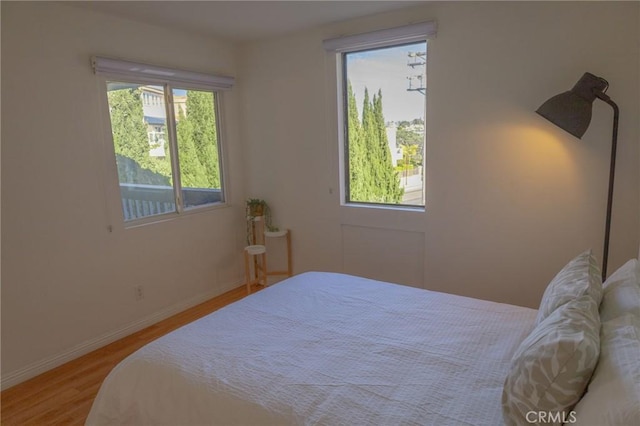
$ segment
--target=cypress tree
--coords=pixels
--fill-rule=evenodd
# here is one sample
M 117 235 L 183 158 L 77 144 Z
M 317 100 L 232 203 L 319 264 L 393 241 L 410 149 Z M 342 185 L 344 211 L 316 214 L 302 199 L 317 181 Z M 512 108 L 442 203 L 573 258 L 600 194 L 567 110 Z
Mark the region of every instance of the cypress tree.
M 370 100 L 368 90 L 369 89 L 365 88 L 362 118 L 363 149 L 365 154 L 363 170 L 363 179 L 364 193 L 366 201 L 375 202 L 382 202 L 378 189 L 380 174 L 378 168 L 379 162 L 378 141 L 372 102 Z
M 220 177 L 216 126 L 213 93 L 200 91 L 187 91 L 187 95 L 186 108 L 187 112 L 186 119 L 191 125 L 191 133 L 196 155 L 200 164 L 205 168 L 205 177 L 207 184 L 202 187 L 213 188 L 220 188 Z M 199 176 L 196 181 L 202 181 Z
M 364 98 L 362 109 L 362 116 L 360 120 L 352 86 L 349 81 L 347 86 L 348 126 L 349 181 L 350 201 L 389 203 L 400 203 L 404 192 L 400 185 L 399 176 L 394 169 L 387 136 L 382 104 L 382 94 L 380 89 L 371 101 L 368 90 L 365 86 Z
M 194 141 L 194 127 L 192 122 L 186 118 L 182 110 L 178 112 L 177 133 L 177 140 L 179 153 L 180 169 L 180 177 L 182 186 L 192 188 L 209 188 L 209 183 L 208 174 L 206 169 L 200 161 Z
M 364 162 L 365 156 L 363 144 L 362 130 L 355 97 L 351 83 L 348 81 L 348 140 L 349 162 L 349 196 L 352 201 L 367 201 L 364 192 Z
M 376 168 L 379 172 L 380 178 L 380 195 L 384 202 L 393 203 L 399 203 L 402 199 L 404 190 L 400 186 L 400 182 L 398 174 L 394 169 L 391 153 L 386 132 L 386 126 L 383 113 L 382 104 L 382 93 L 380 88 L 376 97 L 374 95 L 373 108 L 376 131 L 378 157 L 377 159 L 378 163 Z

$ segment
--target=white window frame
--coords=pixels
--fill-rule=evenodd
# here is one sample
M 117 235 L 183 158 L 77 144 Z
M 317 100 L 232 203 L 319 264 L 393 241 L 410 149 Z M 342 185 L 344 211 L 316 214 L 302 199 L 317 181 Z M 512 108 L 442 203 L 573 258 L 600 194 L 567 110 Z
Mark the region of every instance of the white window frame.
M 222 92 L 230 90 L 235 82 L 234 77 L 219 76 L 167 68 L 127 61 L 94 56 L 90 60 L 95 73 L 99 78 L 99 85 L 101 89 L 105 138 L 107 148 L 109 182 L 116 182 L 109 186 L 109 210 L 115 215 L 116 196 L 117 198 L 118 214 L 125 229 L 169 220 L 193 213 L 198 213 L 228 206 L 228 189 L 226 171 L 227 167 L 222 106 Z M 115 161 L 115 151 L 108 102 L 106 86 L 109 81 L 146 85 L 162 86 L 164 91 L 166 114 L 166 142 L 169 146 L 172 168 L 173 190 L 176 207 L 174 212 L 161 213 L 125 221 L 123 213 L 121 194 L 117 169 Z M 216 124 L 218 157 L 220 176 L 220 187 L 222 198 L 220 202 L 189 207 L 185 207 L 181 191 L 180 171 L 173 99 L 173 89 L 197 90 L 212 92 L 214 96 L 214 108 Z M 109 224 L 108 229 L 113 231 L 113 224 Z
M 437 33 L 437 23 L 433 21 L 428 21 L 403 26 L 327 39 L 323 41 L 323 46 L 326 51 L 335 55 L 337 80 L 337 122 L 338 132 L 337 136 L 339 149 L 338 160 L 340 199 L 341 206 L 356 207 L 366 207 L 385 210 L 425 211 L 425 206 L 415 206 L 403 204 L 396 204 L 365 202 L 354 202 L 347 200 L 347 170 L 346 161 L 348 161 L 346 150 L 347 140 L 347 132 L 346 107 L 347 99 L 345 54 L 354 52 L 365 51 L 388 47 L 400 46 L 412 43 L 425 42 L 436 37 Z

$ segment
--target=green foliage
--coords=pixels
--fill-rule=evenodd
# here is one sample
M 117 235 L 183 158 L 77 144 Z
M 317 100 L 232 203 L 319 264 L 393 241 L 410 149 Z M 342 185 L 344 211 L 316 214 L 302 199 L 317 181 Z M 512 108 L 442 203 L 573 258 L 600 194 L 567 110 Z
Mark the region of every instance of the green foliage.
M 267 202 L 261 199 L 251 198 L 246 200 L 246 211 L 247 217 L 251 218 L 265 215 L 266 211 L 268 208 Z
M 178 137 L 180 141 L 180 132 L 183 131 L 183 145 L 179 147 L 180 163 L 182 168 L 185 160 L 189 163 L 190 183 L 183 182 L 184 186 L 207 188 L 221 188 L 219 165 L 217 133 L 216 128 L 213 93 L 200 91 L 187 91 L 186 111 L 186 117 L 181 113 L 178 129 Z M 186 151 L 182 150 L 183 146 Z
M 424 132 L 416 131 L 413 126 L 418 125 L 424 126 L 424 119 L 418 118 L 411 121 L 403 121 L 398 124 L 396 135 L 397 143 L 402 147 L 403 153 L 403 162 L 402 169 L 414 168 L 422 165 L 422 153 L 424 150 Z
M 197 149 L 194 142 L 194 125 L 192 121 L 186 118 L 182 110 L 180 110 L 178 115 L 177 132 L 178 145 L 180 164 L 180 173 L 181 183 L 183 187 L 196 188 L 209 188 L 209 181 L 206 168 L 202 164 L 197 154 Z
M 119 179 L 121 183 L 131 183 L 164 186 L 171 186 L 170 177 L 143 168 L 134 160 L 116 153 L 116 160 Z
M 380 89 L 371 101 L 366 87 L 365 90 L 363 106 L 362 120 L 360 121 L 352 87 L 349 81 L 348 86 L 348 136 L 349 158 L 349 188 L 351 201 L 386 203 L 396 204 L 401 202 L 404 190 L 400 186 L 400 181 L 397 173 L 394 169 L 386 133 L 382 104 L 382 94 Z
M 419 133 L 412 130 L 407 126 L 398 126 L 397 130 L 396 137 L 397 142 L 401 145 L 422 145 L 424 139 L 422 134 Z
M 379 180 L 379 185 L 383 187 L 381 195 L 384 203 L 400 203 L 405 190 L 400 187 L 400 180 L 398 175 L 394 169 L 389 145 L 386 133 L 386 128 L 382 106 L 382 93 L 379 89 L 377 96 L 374 96 L 373 101 L 374 125 L 375 125 L 374 132 L 375 142 L 377 143 L 378 163 L 377 167 Z
M 129 88 L 109 91 L 108 97 L 114 145 L 121 183 L 148 183 L 151 175 L 164 176 L 167 182 L 171 182 L 171 166 L 169 158 L 154 158 L 149 155 L 150 147 L 147 134 L 147 129 L 144 120 L 140 89 Z M 126 158 L 133 160 L 133 163 L 124 159 Z
M 353 90 L 350 82 L 348 82 L 348 139 L 349 161 L 349 187 L 351 200 L 356 201 L 366 201 L 368 190 L 367 186 L 369 182 L 366 165 L 367 161 L 366 152 L 364 144 L 364 137 Z
M 401 170 L 411 170 L 422 164 L 422 156 L 418 150 L 420 146 L 413 144 L 415 145 L 401 145 L 403 154 L 402 164 L 397 167 Z
M 272 222 L 271 209 L 264 199 L 250 198 L 246 200 L 246 208 L 247 228 L 246 239 L 248 244 L 254 244 L 257 236 L 254 233 L 253 218 L 259 216 L 263 216 L 264 222 L 265 230 L 272 232 L 279 231 L 279 228 L 273 225 Z
M 262 205 L 262 206 L 266 205 L 266 201 L 265 201 L 261 199 L 253 198 L 249 198 L 248 200 L 247 198 L 246 205 L 249 206 L 257 206 Z
M 149 144 L 141 97 L 142 90 L 130 88 L 109 91 L 108 96 L 112 128 L 120 182 L 125 183 L 172 185 L 172 175 L 168 144 L 165 145 L 166 156 L 162 157 L 155 157 L 148 154 L 153 147 Z M 187 91 L 186 114 L 179 108 L 176 129 L 182 187 L 193 188 L 221 188 L 213 92 Z

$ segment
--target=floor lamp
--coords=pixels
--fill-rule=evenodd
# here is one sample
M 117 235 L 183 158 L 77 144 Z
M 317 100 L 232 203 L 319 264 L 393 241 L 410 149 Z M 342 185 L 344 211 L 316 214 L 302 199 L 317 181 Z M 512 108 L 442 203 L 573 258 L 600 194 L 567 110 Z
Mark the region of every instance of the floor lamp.
M 536 112 L 559 127 L 578 138 L 582 137 L 586 131 L 591 121 L 593 101 L 598 98 L 611 106 L 614 112 L 612 141 L 606 218 L 602 270 L 602 281 L 606 279 L 609 246 L 612 206 L 614 182 L 619 112 L 618 106 L 605 93 L 609 85 L 606 80 L 587 72 L 580 79 L 571 90 L 555 96 L 546 101 Z

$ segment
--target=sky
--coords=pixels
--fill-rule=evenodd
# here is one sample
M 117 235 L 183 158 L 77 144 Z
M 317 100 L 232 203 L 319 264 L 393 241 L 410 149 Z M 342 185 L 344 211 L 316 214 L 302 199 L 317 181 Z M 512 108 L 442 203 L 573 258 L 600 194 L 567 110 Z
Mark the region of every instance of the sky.
M 364 97 L 364 87 L 368 88 L 370 100 L 378 89 L 382 89 L 383 113 L 386 121 L 410 121 L 416 118 L 424 118 L 425 96 L 417 91 L 406 91 L 409 86 L 408 76 L 420 74 L 424 68 L 419 66 L 414 68 L 407 66 L 409 52 L 426 52 L 426 45 L 424 42 L 415 44 L 363 52 L 351 53 L 347 55 L 347 74 L 353 88 L 356 98 L 359 113 L 362 114 L 362 104 Z

